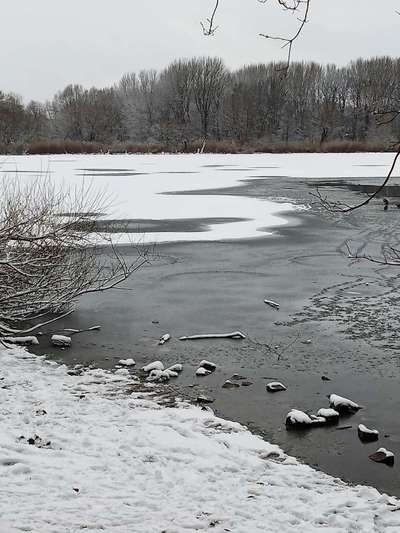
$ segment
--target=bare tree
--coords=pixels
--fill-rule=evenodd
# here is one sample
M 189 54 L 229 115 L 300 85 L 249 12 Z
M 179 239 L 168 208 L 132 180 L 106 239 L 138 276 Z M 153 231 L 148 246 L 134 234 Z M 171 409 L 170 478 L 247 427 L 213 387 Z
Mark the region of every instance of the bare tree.
M 192 60 L 193 72 L 193 95 L 197 110 L 200 116 L 202 134 L 206 140 L 209 133 L 211 116 L 212 112 L 216 116 L 222 101 L 225 86 L 228 76 L 226 69 L 221 59 L 205 57 L 205 58 L 196 59 Z
M 24 107 L 20 98 L 13 94 L 6 94 L 0 91 L 0 143 L 7 147 L 12 144 L 18 142 L 24 132 L 25 124 L 25 118 Z
M 138 249 L 132 261 L 127 263 L 110 238 L 97 232 L 96 221 L 106 206 L 106 195 L 93 192 L 91 187 L 84 186 L 74 189 L 57 189 L 46 177 L 25 185 L 20 180 L 2 181 L 0 189 L 0 335 L 28 333 L 71 313 L 78 298 L 89 293 L 103 291 L 116 287 L 147 261 L 147 253 Z M 27 328 L 20 325 L 27 321 L 34 321 Z M 100 250 L 101 243 L 109 244 Z

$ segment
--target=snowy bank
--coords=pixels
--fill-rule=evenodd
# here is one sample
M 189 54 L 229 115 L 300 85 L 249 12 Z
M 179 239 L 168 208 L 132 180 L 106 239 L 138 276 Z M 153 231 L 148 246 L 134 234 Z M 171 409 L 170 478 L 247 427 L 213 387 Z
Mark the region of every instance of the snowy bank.
M 20 531 L 36 533 L 74 533 L 80 531 L 120 533 L 175 533 L 201 531 L 246 533 L 285 532 L 394 532 L 400 530 L 400 513 L 392 512 L 397 502 L 369 487 L 352 487 L 297 462 L 236 423 L 227 422 L 200 408 L 182 404 L 182 408 L 163 408 L 147 393 L 130 393 L 134 380 L 127 371 L 114 374 L 100 370 L 89 370 L 78 376 L 67 375 L 67 369 L 31 355 L 22 348 L 0 351 L 0 415 L 1 419 L 0 450 L 1 487 L 0 492 L 0 531 Z M 29 445 L 27 439 L 39 436 L 48 446 Z

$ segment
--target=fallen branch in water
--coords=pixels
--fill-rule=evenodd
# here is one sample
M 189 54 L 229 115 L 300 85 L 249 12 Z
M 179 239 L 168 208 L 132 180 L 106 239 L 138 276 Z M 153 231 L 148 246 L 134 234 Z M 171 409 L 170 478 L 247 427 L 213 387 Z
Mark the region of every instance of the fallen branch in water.
M 246 337 L 244 334 L 239 331 L 235 331 L 231 333 L 224 333 L 220 334 L 216 333 L 210 334 L 204 334 L 180 337 L 179 340 L 183 341 L 190 340 L 213 339 L 225 338 L 230 339 L 245 339 Z
M 271 300 L 266 299 L 265 298 L 264 303 L 268 305 L 276 310 L 279 310 L 280 306 L 280 304 Z
M 54 334 L 62 332 L 68 333 L 71 335 L 70 336 L 85 332 L 96 331 L 102 330 L 100 325 L 96 325 L 85 329 L 78 329 L 70 328 L 58 329 L 50 331 L 46 331 L 43 335 L 47 335 Z

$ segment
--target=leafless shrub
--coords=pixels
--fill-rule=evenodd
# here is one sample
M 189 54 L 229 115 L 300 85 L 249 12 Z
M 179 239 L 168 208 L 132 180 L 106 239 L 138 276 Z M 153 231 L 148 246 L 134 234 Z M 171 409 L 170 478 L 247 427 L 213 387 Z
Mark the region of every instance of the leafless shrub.
M 127 263 L 108 235 L 94 235 L 86 224 L 88 220 L 95 220 L 107 207 L 107 196 L 83 185 L 76 188 L 58 189 L 46 178 L 24 183 L 19 179 L 11 181 L 4 178 L 0 185 L 0 335 L 30 332 L 40 327 L 72 312 L 77 299 L 85 294 L 107 290 L 117 286 L 147 261 L 147 254 L 138 248 L 132 261 Z M 21 323 L 34 320 L 35 324 L 25 328 L 21 327 Z M 101 248 L 104 243 L 108 245 Z

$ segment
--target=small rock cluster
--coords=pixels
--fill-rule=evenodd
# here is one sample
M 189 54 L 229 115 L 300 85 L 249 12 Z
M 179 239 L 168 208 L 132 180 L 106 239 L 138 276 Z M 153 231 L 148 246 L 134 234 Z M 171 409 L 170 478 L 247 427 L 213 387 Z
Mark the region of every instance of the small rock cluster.
M 179 364 L 175 364 L 165 369 L 164 364 L 160 361 L 155 361 L 147 365 L 142 368 L 143 371 L 148 374 L 146 381 L 151 382 L 166 382 L 173 378 L 177 377 L 182 370 L 184 365 Z
M 286 416 L 286 425 L 287 429 L 297 428 L 304 429 L 338 422 L 341 415 L 351 415 L 363 408 L 355 402 L 351 400 L 332 393 L 329 397 L 330 408 L 322 408 L 318 410 L 317 415 L 309 414 L 293 408 Z M 372 442 L 379 440 L 379 431 L 375 429 L 370 429 L 363 424 L 359 424 L 357 429 L 359 438 L 362 442 Z M 371 460 L 393 466 L 394 462 L 394 454 L 382 447 L 369 456 Z

